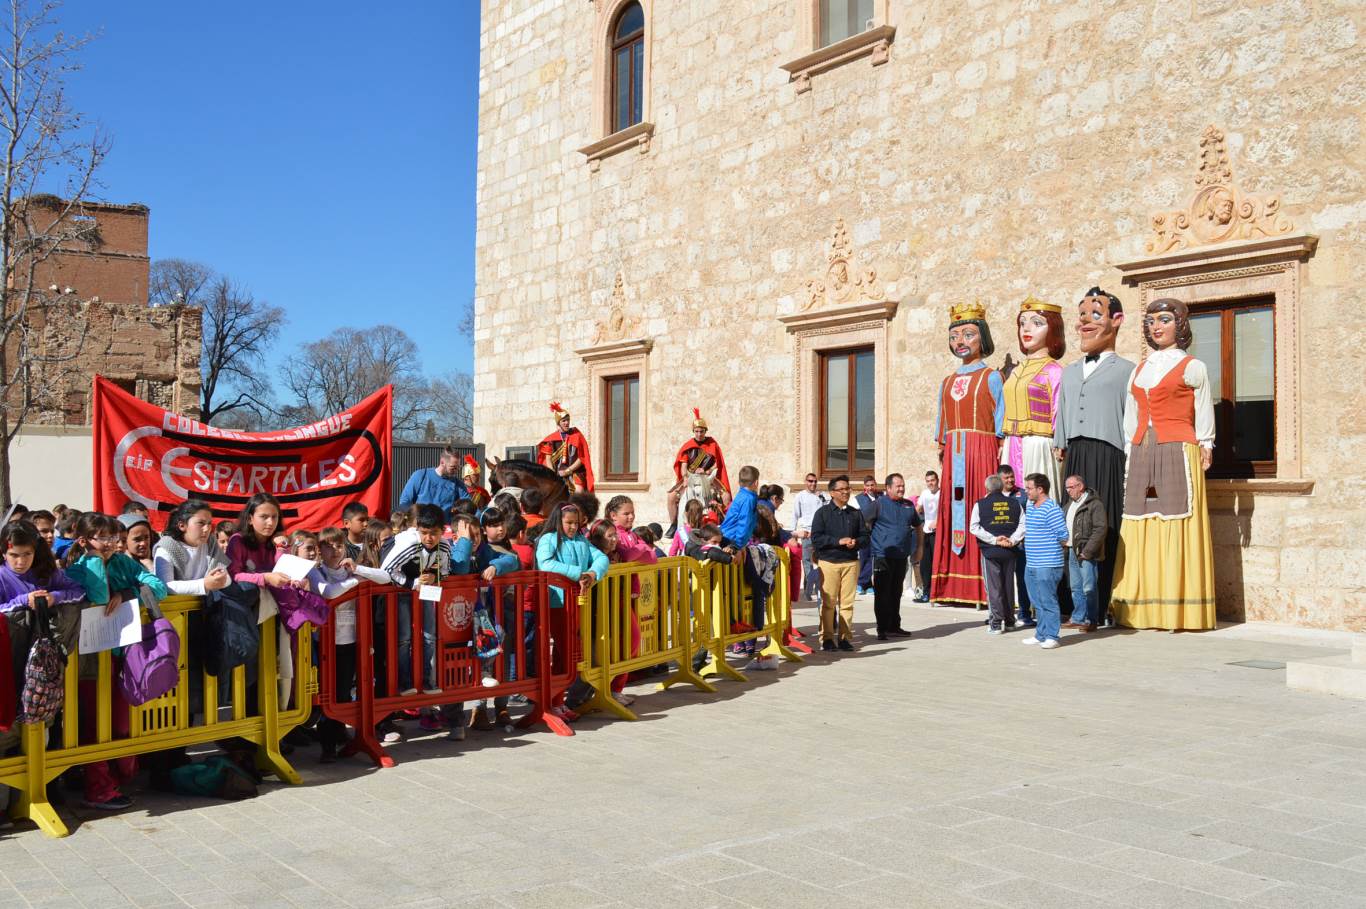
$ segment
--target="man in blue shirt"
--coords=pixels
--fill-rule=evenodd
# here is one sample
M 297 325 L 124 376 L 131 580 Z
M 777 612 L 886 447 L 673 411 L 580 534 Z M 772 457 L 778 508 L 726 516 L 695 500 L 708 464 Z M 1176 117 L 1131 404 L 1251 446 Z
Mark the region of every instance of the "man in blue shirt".
M 872 583 L 874 591 L 874 608 L 877 625 L 877 640 L 885 641 L 890 637 L 909 637 L 912 633 L 901 627 L 900 606 L 909 559 L 918 557 L 914 552 L 915 530 L 922 522 L 915 503 L 905 497 L 905 482 L 901 474 L 893 473 L 886 478 L 884 495 L 876 499 L 864 513 L 870 528 L 869 547 L 872 559 Z
M 745 579 L 752 593 L 752 626 L 757 630 L 766 624 L 766 606 L 769 589 L 755 569 L 753 558 L 746 552 L 756 527 L 758 499 L 756 491 L 759 475 L 757 468 L 746 464 L 738 473 L 739 488 L 727 509 L 720 528 L 723 538 L 723 546 L 738 554 L 741 560 Z
M 1065 517 L 1062 511 L 1050 497 L 1050 482 L 1046 475 L 1035 473 L 1025 476 L 1025 490 L 1029 503 L 1025 513 L 1026 582 L 1036 615 L 1037 626 L 1034 636 L 1025 638 L 1023 644 L 1037 644 L 1044 649 L 1058 648 L 1061 621 L 1057 590 L 1063 574 L 1063 548 L 1069 536 Z
M 421 468 L 413 472 L 405 486 L 398 504 L 398 510 L 407 511 L 415 504 L 432 504 L 441 508 L 443 515 L 448 515 L 455 502 L 470 498 L 468 491 L 460 478 L 460 455 L 448 445 L 442 452 L 438 466 L 434 468 Z

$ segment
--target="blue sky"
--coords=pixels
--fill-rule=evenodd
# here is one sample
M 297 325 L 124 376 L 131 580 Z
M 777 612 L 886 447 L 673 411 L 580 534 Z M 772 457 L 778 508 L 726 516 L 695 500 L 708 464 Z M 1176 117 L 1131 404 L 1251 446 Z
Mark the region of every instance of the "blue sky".
M 111 133 L 114 148 L 101 174 L 103 199 L 150 205 L 150 255 L 199 260 L 236 279 L 289 314 L 275 357 L 338 327 L 393 322 L 417 340 L 428 373 L 470 369 L 470 345 L 457 331 L 458 312 L 473 295 L 479 0 L 413 0 L 388 7 L 345 0 L 247 0 L 225 4 L 163 0 L 68 0 L 57 15 L 65 31 L 102 33 L 83 53 L 84 70 L 68 79 L 69 101 Z

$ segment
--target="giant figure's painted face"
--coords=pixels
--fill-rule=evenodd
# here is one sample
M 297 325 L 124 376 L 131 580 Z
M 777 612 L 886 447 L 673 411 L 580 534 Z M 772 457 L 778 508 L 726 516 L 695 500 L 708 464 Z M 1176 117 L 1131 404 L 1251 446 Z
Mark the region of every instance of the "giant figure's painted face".
M 1078 332 L 1082 351 L 1086 354 L 1100 353 L 1108 350 L 1113 351 L 1119 329 L 1123 321 L 1123 312 L 1111 314 L 1109 298 L 1103 296 L 1087 296 L 1079 304 Z

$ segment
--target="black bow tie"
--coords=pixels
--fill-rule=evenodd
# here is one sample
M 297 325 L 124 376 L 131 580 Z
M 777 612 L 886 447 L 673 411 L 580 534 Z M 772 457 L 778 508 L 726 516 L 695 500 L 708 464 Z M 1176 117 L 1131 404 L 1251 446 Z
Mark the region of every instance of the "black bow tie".
M 1088 363 L 1098 362 L 1100 354 L 1096 353 L 1085 355 L 1085 362 Z

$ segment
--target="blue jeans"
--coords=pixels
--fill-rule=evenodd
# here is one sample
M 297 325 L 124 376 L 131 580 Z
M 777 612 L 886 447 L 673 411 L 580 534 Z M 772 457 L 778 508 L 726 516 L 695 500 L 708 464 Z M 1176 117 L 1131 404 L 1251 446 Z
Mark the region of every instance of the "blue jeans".
M 1031 602 L 1025 579 L 1027 564 L 1025 552 L 1022 546 L 1016 549 L 1015 577 L 1016 585 L 1016 599 L 1018 611 L 1018 621 L 1024 623 L 1033 622 L 1033 615 L 1031 611 Z
M 414 687 L 412 665 L 412 637 L 411 600 L 406 596 L 400 598 L 397 608 L 398 666 L 398 686 L 401 691 Z M 424 601 L 422 605 L 423 681 L 422 689 L 437 689 L 435 657 L 436 653 L 436 603 Z
M 1063 567 L 1036 567 L 1031 565 L 1026 568 L 1026 583 L 1035 613 L 1037 623 L 1035 637 L 1040 641 L 1059 638 L 1061 621 L 1057 593 L 1057 589 L 1062 577 Z
M 1095 562 L 1079 559 L 1074 550 L 1068 549 L 1068 574 L 1073 603 L 1071 621 L 1078 624 L 1087 623 L 1099 625 L 1099 600 L 1097 584 L 1097 566 Z

